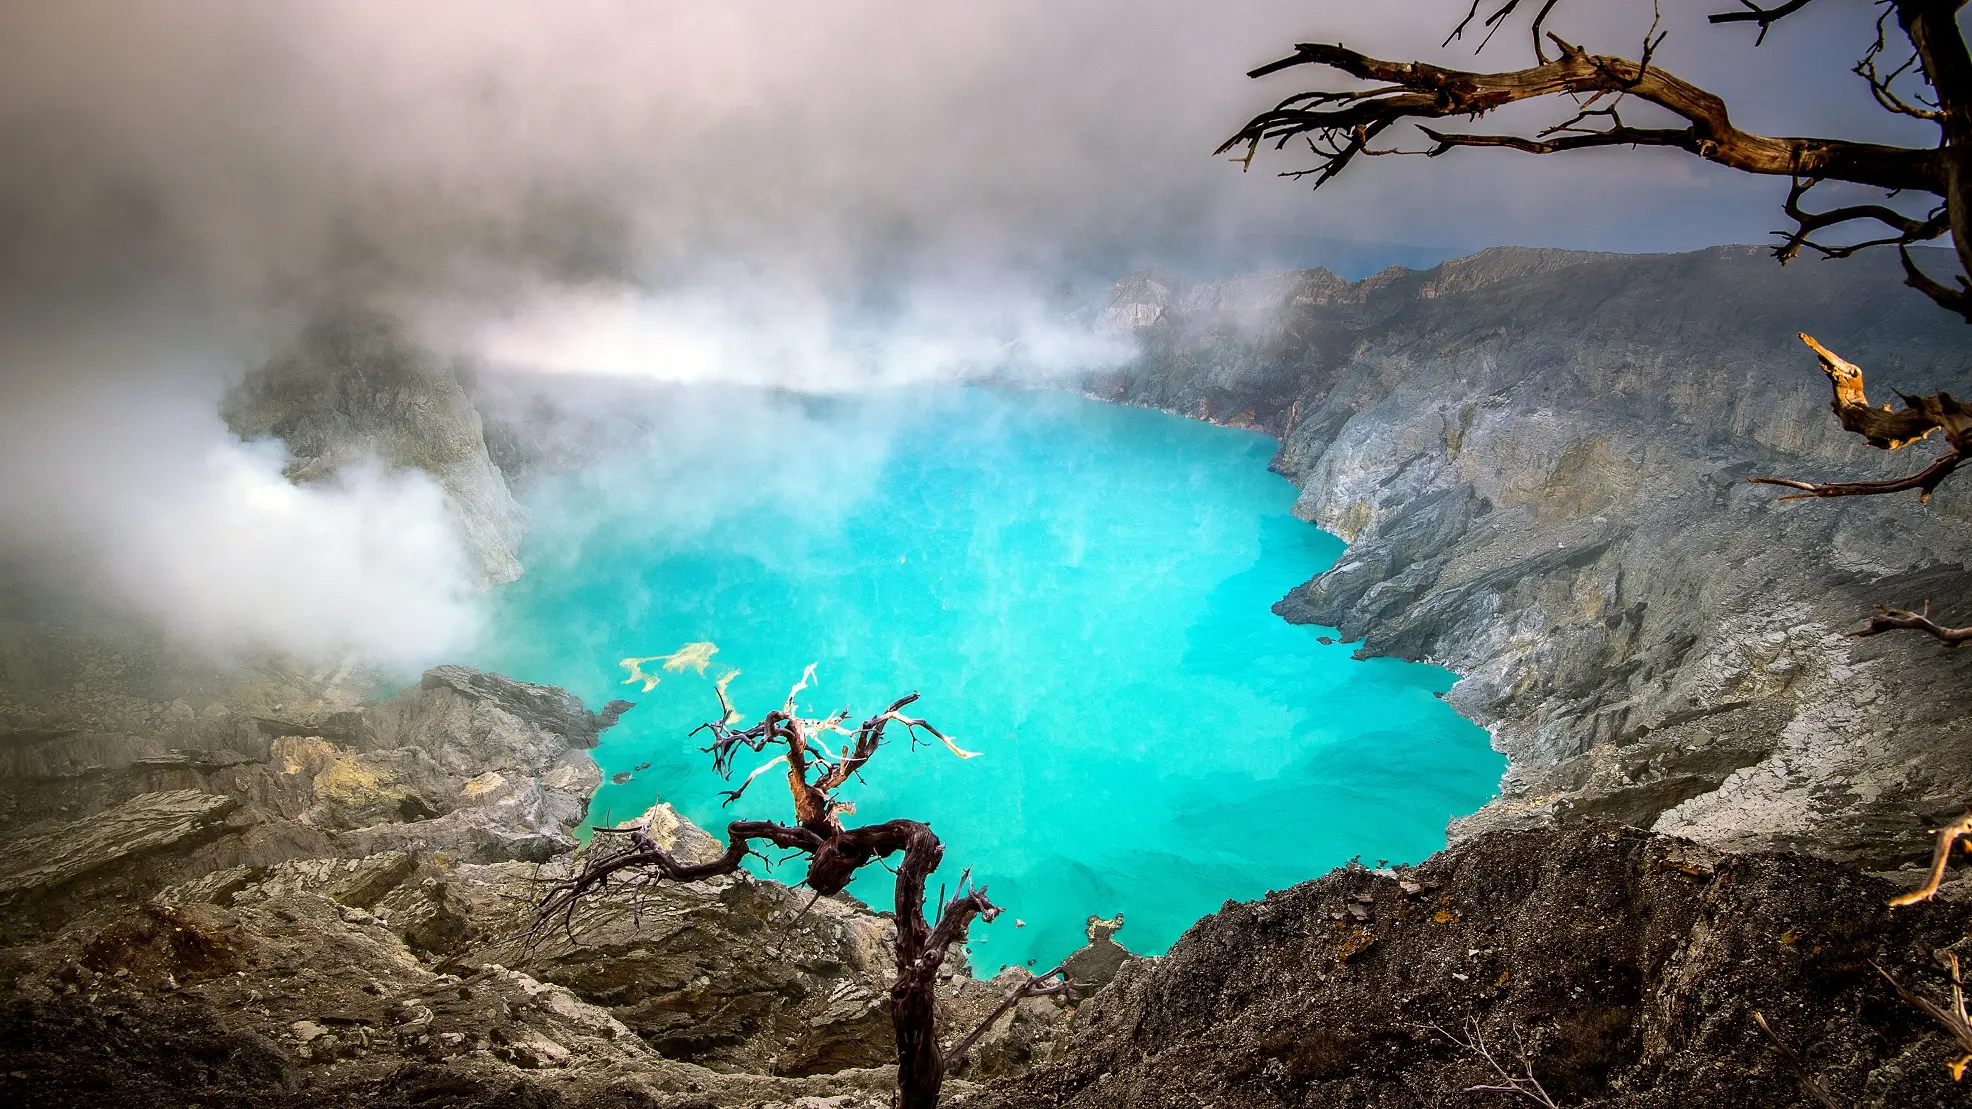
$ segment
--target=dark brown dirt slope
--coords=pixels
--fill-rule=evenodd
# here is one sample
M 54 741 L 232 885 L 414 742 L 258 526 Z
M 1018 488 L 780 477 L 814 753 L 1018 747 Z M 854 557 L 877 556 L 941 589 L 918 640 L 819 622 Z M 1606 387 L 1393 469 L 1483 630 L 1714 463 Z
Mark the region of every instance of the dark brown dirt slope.
M 1874 959 L 1907 983 L 1941 990 L 1936 954 L 1966 940 L 1972 908 L 1942 902 L 1890 913 L 1891 883 L 1794 854 L 1715 856 L 1684 841 L 1622 828 L 1485 835 L 1396 877 L 1345 870 L 1201 920 L 1163 959 L 1138 962 L 1076 1013 L 1067 1043 L 1051 1064 L 959 1102 L 966 1109 L 1190 1107 L 1385 1107 L 1529 1104 L 1509 1094 L 1464 1092 L 1498 1077 L 1438 1029 L 1466 1034 L 1469 1018 L 1508 1060 L 1523 1038 L 1536 1074 L 1559 1106 L 1772 1108 L 1808 1104 L 1797 1077 L 1751 1020 L 1756 1009 L 1807 1059 L 1809 1069 L 1845 1106 L 1972 1106 L 1972 1083 L 1950 1080 L 1951 1043 L 1869 966 Z

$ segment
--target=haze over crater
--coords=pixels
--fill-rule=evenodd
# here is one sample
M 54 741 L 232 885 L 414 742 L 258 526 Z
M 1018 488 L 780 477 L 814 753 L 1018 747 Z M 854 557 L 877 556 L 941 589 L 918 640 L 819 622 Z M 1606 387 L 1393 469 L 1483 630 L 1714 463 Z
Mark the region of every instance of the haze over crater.
M 1227 12 L 1176 4 L 1006 2 L 947 8 L 866 2 L 797 9 L 761 1 L 706 5 L 335 4 L 12 5 L 0 12 L 0 228 L 0 364 L 8 472 L 40 475 L 0 500 L 9 557 L 60 568 L 86 591 L 124 598 L 207 650 L 272 647 L 331 658 L 353 648 L 401 666 L 434 659 L 477 627 L 471 559 L 420 474 L 357 471 L 287 494 L 278 447 L 242 447 L 212 413 L 227 382 L 286 350 L 307 325 L 361 308 L 398 318 L 443 361 L 827 389 L 951 376 L 1017 361 L 1056 369 L 1117 356 L 1064 318 L 1129 268 L 1155 261 L 1207 274 L 1268 264 L 1417 262 L 1500 241 L 1617 249 L 1676 249 L 1764 234 L 1779 183 L 1750 181 L 1664 153 L 1549 162 L 1462 154 L 1455 174 L 1366 170 L 1312 200 L 1301 185 L 1209 158 L 1223 135 L 1294 82 L 1250 83 L 1240 75 L 1302 37 L 1341 37 L 1392 56 L 1470 58 L 1436 43 L 1461 6 L 1435 0 L 1388 8 L 1255 2 Z M 1849 14 L 1814 12 L 1776 29 L 1771 71 L 1702 27 L 1702 5 L 1672 4 L 1662 62 L 1730 97 L 1750 127 L 1840 133 L 1876 113 L 1860 83 L 1783 98 L 1782 66 L 1852 53 L 1864 29 Z M 1564 32 L 1615 48 L 1643 34 L 1644 14 L 1611 4 L 1570 13 Z M 307 573 L 243 576 L 228 567 L 292 564 L 296 549 L 312 552 Z M 410 605 L 429 634 L 411 635 L 391 614 Z M 137 566 L 118 567 L 111 541 L 146 553 Z

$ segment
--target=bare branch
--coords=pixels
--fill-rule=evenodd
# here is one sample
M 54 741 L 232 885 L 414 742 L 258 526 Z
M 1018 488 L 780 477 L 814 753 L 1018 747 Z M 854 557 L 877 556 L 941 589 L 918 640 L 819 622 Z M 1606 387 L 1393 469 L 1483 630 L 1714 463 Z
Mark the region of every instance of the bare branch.
M 1737 22 L 1754 22 L 1758 24 L 1759 30 L 1754 46 L 1762 45 L 1768 31 L 1773 24 L 1808 6 L 1814 0 L 1790 0 L 1771 9 L 1760 7 L 1750 0 L 1740 0 L 1746 11 L 1720 13 L 1709 16 L 1708 21 L 1713 24 L 1721 24 Z
M 1953 628 L 1937 624 L 1928 617 L 1928 604 L 1925 612 L 1916 612 L 1879 604 L 1877 613 L 1869 618 L 1863 626 L 1847 633 L 1851 637 L 1868 637 L 1894 630 L 1915 630 L 1925 632 L 1954 647 L 1961 647 L 1972 640 L 1972 627 Z
M 1881 450 L 1897 450 L 1942 429 L 1950 449 L 1919 472 L 1886 481 L 1817 483 L 1763 476 L 1748 478 L 1750 483 L 1774 485 L 1803 491 L 1782 500 L 1877 495 L 1917 489 L 1926 501 L 1936 489 L 1972 453 L 1972 411 L 1946 392 L 1923 396 L 1898 395 L 1906 407 L 1896 410 L 1872 407 L 1866 398 L 1861 368 L 1834 353 L 1803 332 L 1798 336 L 1815 352 L 1834 389 L 1831 405 L 1841 425 Z
M 1843 497 L 1884 495 L 1915 489 L 1920 490 L 1920 502 L 1927 501 L 1939 484 L 1957 468 L 1964 459 L 1954 450 L 1919 471 L 1902 477 L 1883 481 L 1815 483 L 1757 475 L 1748 479 L 1750 483 L 1772 485 L 1802 490 L 1779 500 L 1819 499 Z
M 1746 132 L 1733 124 L 1724 99 L 1662 70 L 1653 60 L 1663 36 L 1654 20 L 1636 59 L 1591 53 L 1545 30 L 1558 0 L 1532 5 L 1516 0 L 1473 0 L 1445 42 L 1460 40 L 1477 24 L 1487 28 L 1480 49 L 1512 18 L 1533 8 L 1530 30 L 1536 66 L 1499 72 L 1475 72 L 1373 58 L 1338 44 L 1302 43 L 1290 55 L 1249 71 L 1255 79 L 1301 65 L 1317 65 L 1377 85 L 1369 90 L 1326 89 L 1295 94 L 1254 118 L 1218 148 L 1249 169 L 1263 144 L 1279 151 L 1295 139 L 1306 139 L 1315 163 L 1282 175 L 1324 185 L 1364 155 L 1408 154 L 1438 156 L 1460 147 L 1495 148 L 1542 155 L 1621 146 L 1674 148 L 1742 172 L 1790 177 L 1797 182 L 1786 208 L 1797 224 L 1774 251 L 1784 263 L 1809 248 L 1828 258 L 1846 258 L 1866 248 L 1937 240 L 1950 231 L 1960 270 L 1955 283 L 1927 276 L 1905 253 L 1906 284 L 1972 323 L 1972 318 L 1972 110 L 1972 58 L 1955 17 L 1963 3 L 1885 0 L 1875 42 L 1853 67 L 1886 110 L 1940 124 L 1943 141 L 1934 147 L 1895 146 L 1822 137 L 1775 137 Z M 1814 214 L 1800 209 L 1801 193 L 1820 181 L 1842 181 L 1897 192 L 1914 189 L 1944 201 L 1925 218 L 1909 217 L 1884 205 L 1857 205 Z M 1574 98 L 1579 111 L 1568 123 L 1532 134 L 1457 130 L 1436 122 L 1456 118 L 1471 122 L 1511 103 L 1563 96 Z M 1771 6 L 1740 0 L 1743 10 L 1713 14 L 1712 23 L 1755 23 L 1760 44 L 1775 23 L 1804 9 L 1813 0 L 1791 0 Z M 1682 126 L 1625 125 L 1614 108 L 1631 95 L 1679 116 Z M 1858 220 L 1880 222 L 1890 233 L 1832 245 L 1814 237 L 1820 230 Z M 1403 140 L 1372 147 L 1377 134 L 1402 123 L 1415 124 L 1432 142 L 1422 150 Z M 1884 62 L 1891 17 L 1909 40 L 1912 55 L 1894 67 Z M 1895 86 L 1906 77 L 1923 79 L 1934 96 L 1906 95 Z
M 1465 1023 L 1467 1036 L 1462 1038 L 1434 1024 L 1437 1031 L 1458 1046 L 1479 1056 L 1501 1080 L 1502 1085 L 1477 1085 L 1466 1087 L 1465 1092 L 1492 1092 L 1514 1094 L 1550 1109 L 1560 1108 L 1536 1078 L 1523 1041 L 1516 1044 L 1521 1073 L 1517 1074 L 1507 1068 L 1496 1056 L 1485 1040 L 1477 1019 L 1468 1016 Z
M 1935 895 L 1942 883 L 1953 847 L 1963 836 L 1972 835 L 1972 813 L 1968 813 L 1957 821 L 1938 830 L 1931 867 L 1925 883 L 1917 889 L 1892 899 L 1888 904 L 1892 907 L 1904 907 L 1928 900 Z
M 1394 62 L 1373 58 L 1338 45 L 1303 43 L 1289 56 L 1249 72 L 1255 78 L 1299 65 L 1321 65 L 1385 87 L 1362 92 L 1324 91 L 1301 94 L 1258 116 L 1218 148 L 1220 154 L 1245 145 L 1250 155 L 1263 143 L 1279 148 L 1296 136 L 1309 135 L 1326 141 L 1324 163 L 1315 169 L 1319 185 L 1340 172 L 1356 149 L 1349 141 L 1358 128 L 1377 130 L 1397 122 L 1479 116 L 1519 101 L 1559 95 L 1628 94 L 1665 108 L 1689 122 L 1686 128 L 1624 129 L 1619 137 L 1575 136 L 1576 141 L 1433 133 L 1442 148 L 1463 145 L 1503 146 L 1535 153 L 1620 144 L 1670 146 L 1746 172 L 1842 180 L 1885 188 L 1942 192 L 1946 184 L 1940 151 L 1815 138 L 1775 138 L 1742 131 L 1732 124 L 1724 100 L 1643 61 L 1594 54 L 1550 35 L 1561 56 L 1527 69 L 1494 73 L 1452 70 L 1420 62 Z
M 736 872 L 749 853 L 752 840 L 763 839 L 782 847 L 814 850 L 820 839 L 807 830 L 761 821 L 736 821 L 729 825 L 727 850 L 714 860 L 697 864 L 684 864 L 657 845 L 644 824 L 594 829 L 594 836 L 628 836 L 628 846 L 605 850 L 602 841 L 593 838 L 574 875 L 547 884 L 547 890 L 537 903 L 530 935 L 537 937 L 557 926 L 570 932 L 575 912 L 583 898 L 601 892 L 616 875 L 652 877 L 678 882 L 689 882 Z
M 1962 1053 L 1960 1057 L 1947 1064 L 1955 1081 L 1961 1080 L 1968 1065 L 1972 1065 L 1972 1018 L 1968 1017 L 1967 1004 L 1957 954 L 1947 954 L 1946 959 L 1952 986 L 1952 1003 L 1948 1006 L 1907 988 L 1876 963 L 1870 963 L 1896 990 L 1904 1000 L 1924 1012 L 1951 1034 Z
M 997 1020 L 1020 1001 L 1028 998 L 1058 995 L 1066 992 L 1075 985 L 1066 977 L 1065 963 L 1039 975 L 1031 976 L 1004 999 L 968 1033 L 953 1044 L 945 1053 L 948 1064 L 955 1065 L 990 1027 Z
M 1904 101 L 1892 88 L 1895 81 L 1914 67 L 1919 59 L 1915 49 L 1905 61 L 1886 74 L 1880 72 L 1875 59 L 1888 48 L 1887 25 L 1892 16 L 1897 14 L 1895 7 L 1886 6 L 1876 22 L 1876 39 L 1851 70 L 1864 78 L 1877 102 L 1888 111 L 1934 122 L 1943 122 L 1944 114 L 1933 105 L 1917 106 Z
M 1906 276 L 1906 284 L 1924 294 L 1942 307 L 1965 315 L 1972 321 L 1972 295 L 1967 292 L 1966 279 L 1963 275 L 1958 277 L 1960 288 L 1954 289 L 1928 276 L 1918 267 L 1906 248 L 1900 248 L 1901 260 Z
M 1795 231 L 1774 233 L 1783 236 L 1782 244 L 1774 248 L 1775 257 L 1783 264 L 1792 261 L 1804 245 L 1831 259 L 1847 258 L 1869 247 L 1885 245 L 1903 245 L 1940 238 L 1951 229 L 1945 206 L 1939 205 L 1924 219 L 1920 220 L 1883 205 L 1852 205 L 1821 212 L 1810 212 L 1800 206 L 1801 198 L 1823 182 L 1818 179 L 1796 177 L 1783 204 L 1783 211 L 1797 223 Z M 1833 247 L 1814 242 L 1808 237 L 1818 231 L 1858 220 L 1873 220 L 1898 233 L 1893 236 Z
M 1519 6 L 1520 0 L 1505 0 L 1483 21 L 1488 31 L 1474 52 L 1482 51 L 1498 30 Z M 1540 61 L 1547 61 L 1542 49 L 1544 22 L 1560 0 L 1545 0 L 1540 10 L 1534 17 L 1531 24 L 1531 35 L 1535 54 Z M 1463 39 L 1465 30 L 1478 15 L 1484 0 L 1473 0 L 1468 12 L 1441 45 L 1449 45 L 1452 41 Z

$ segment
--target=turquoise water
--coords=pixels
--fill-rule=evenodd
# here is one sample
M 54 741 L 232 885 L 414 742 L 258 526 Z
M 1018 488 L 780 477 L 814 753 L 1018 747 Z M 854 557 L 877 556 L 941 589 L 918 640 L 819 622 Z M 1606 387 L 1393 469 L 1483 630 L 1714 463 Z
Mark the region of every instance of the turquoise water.
M 1264 436 L 1049 392 L 941 388 L 828 401 L 681 389 L 650 453 L 557 478 L 529 496 L 535 526 L 523 555 L 528 575 L 503 591 L 479 665 L 572 689 L 593 705 L 621 695 L 637 703 L 596 752 L 606 774 L 651 765 L 596 795 L 592 820 L 627 820 L 661 797 L 715 833 L 734 817 L 788 819 L 788 799 L 776 776 L 763 776 L 735 807 L 719 807 L 721 783 L 686 732 L 717 713 L 711 681 L 732 667 L 735 706 L 753 720 L 777 704 L 811 661 L 818 679 L 800 701 L 817 715 L 847 705 L 859 720 L 910 689 L 924 693 L 915 709 L 981 756 L 963 761 L 940 747 L 890 743 L 846 790 L 861 823 L 905 815 L 930 822 L 949 847 L 939 878 L 954 885 L 969 865 L 1007 914 L 973 932 L 976 965 L 1051 963 L 1080 943 L 1087 916 L 1127 914 L 1120 939 L 1139 952 L 1161 952 L 1199 915 L 1320 874 L 1349 859 L 1414 861 L 1443 846 L 1444 823 L 1489 799 L 1504 765 L 1483 734 L 1436 699 L 1451 677 L 1441 669 L 1386 660 L 1352 661 L 1348 647 L 1317 642 L 1332 630 L 1283 623 L 1268 606 L 1338 557 L 1342 542 L 1289 515 L 1296 490 L 1265 467 L 1275 444 Z M 622 684 L 621 658 L 666 654 L 694 640 L 719 646 L 706 673 L 662 671 L 652 692 Z M 891 875 L 873 866 L 852 890 L 878 908 L 889 907 Z

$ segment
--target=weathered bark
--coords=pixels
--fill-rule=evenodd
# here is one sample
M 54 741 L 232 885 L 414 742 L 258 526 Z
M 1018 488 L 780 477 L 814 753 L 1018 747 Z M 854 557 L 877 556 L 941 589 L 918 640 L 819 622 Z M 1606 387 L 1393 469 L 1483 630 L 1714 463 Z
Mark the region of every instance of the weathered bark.
M 1947 177 L 1941 152 L 1820 138 L 1771 137 L 1741 130 L 1732 123 L 1725 100 L 1648 63 L 1590 52 L 1556 38 L 1561 56 L 1531 68 L 1491 73 L 1450 70 L 1420 62 L 1395 62 L 1373 58 L 1338 45 L 1298 43 L 1295 54 L 1249 72 L 1254 78 L 1304 64 L 1324 65 L 1361 79 L 1385 82 L 1385 87 L 1361 92 L 1300 94 L 1256 117 L 1220 147 L 1219 153 L 1272 141 L 1277 149 L 1295 136 L 1318 132 L 1378 131 L 1400 120 L 1476 117 L 1518 101 L 1561 95 L 1597 97 L 1630 95 L 1666 108 L 1690 122 L 1686 128 L 1636 128 L 1622 125 L 1552 138 L 1446 132 L 1421 128 L 1437 145 L 1433 155 L 1461 146 L 1501 147 L 1541 154 L 1596 147 L 1645 145 L 1675 147 L 1729 167 L 1752 173 L 1840 180 L 1883 188 L 1942 192 Z M 1345 155 L 1323 174 L 1323 181 L 1343 169 L 1349 159 Z
M 1951 289 L 1922 274 L 1904 250 L 1904 263 L 1910 283 L 1939 303 L 1972 319 L 1972 297 L 1968 297 L 1966 275 L 1972 274 L 1972 55 L 1959 29 L 1956 15 L 1966 0 L 1899 0 L 1894 6 L 1899 26 L 1906 32 L 1935 98 L 1942 134 L 1939 160 L 1944 176 L 1942 193 L 1961 268 L 1957 289 Z
M 1831 351 L 1804 332 L 1799 336 L 1816 354 L 1833 387 L 1831 406 L 1842 427 L 1863 437 L 1870 445 L 1891 452 L 1926 438 L 1934 431 L 1943 430 L 1947 451 L 1921 470 L 1899 478 L 1868 482 L 1808 482 L 1764 476 L 1748 478 L 1751 483 L 1775 485 L 1802 491 L 1782 500 L 1879 495 L 1917 489 L 1923 502 L 1965 461 L 1972 449 L 1972 411 L 1947 392 L 1918 396 L 1898 394 L 1905 406 L 1898 410 L 1870 405 L 1866 397 L 1861 368 Z

